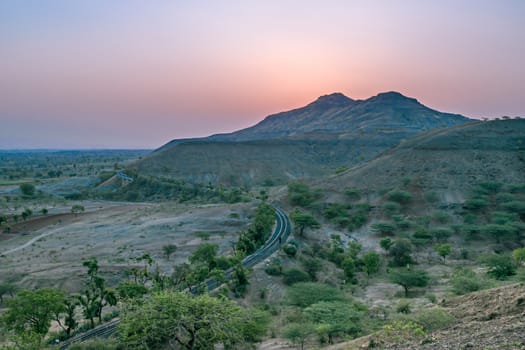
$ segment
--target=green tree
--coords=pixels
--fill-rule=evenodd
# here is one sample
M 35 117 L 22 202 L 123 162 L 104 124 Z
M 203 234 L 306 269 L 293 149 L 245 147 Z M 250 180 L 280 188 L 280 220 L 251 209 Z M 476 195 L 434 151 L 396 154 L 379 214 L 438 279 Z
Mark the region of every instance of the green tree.
M 442 257 L 444 263 L 446 262 L 446 258 L 451 252 L 451 245 L 449 244 L 436 244 L 434 247 L 434 249 L 438 255 Z
M 78 296 L 78 300 L 83 309 L 84 317 L 89 320 L 92 327 L 95 325 L 94 318 L 98 316 L 99 322 L 102 322 L 102 311 L 105 306 L 110 305 L 116 305 L 117 301 L 117 295 L 116 291 L 109 289 L 105 286 L 105 279 L 98 274 L 99 267 L 97 259 L 91 257 L 91 259 L 83 262 L 83 266 L 88 268 L 87 277 L 85 284 L 86 287 L 83 294 Z
M 311 192 L 309 187 L 306 184 L 298 182 L 293 182 L 288 185 L 288 197 L 291 204 L 294 205 L 305 207 L 309 206 L 316 199 L 317 195 Z
M 413 249 L 412 245 L 409 240 L 405 239 L 396 239 L 389 249 L 389 254 L 392 258 L 392 264 L 395 266 L 405 266 L 412 263 L 412 259 L 411 254 Z
M 392 282 L 399 285 L 403 287 L 405 291 L 405 296 L 408 296 L 409 289 L 416 287 L 425 287 L 428 285 L 429 279 L 427 272 L 422 270 L 406 269 L 403 268 L 396 271 L 392 271 L 390 274 L 390 278 Z
M 381 257 L 378 253 L 371 251 L 363 255 L 362 259 L 363 267 L 364 271 L 368 274 L 366 275 L 369 276 L 378 272 L 381 266 Z
M 42 339 L 47 333 L 51 325 L 51 321 L 57 318 L 56 316 L 65 311 L 64 302 L 65 297 L 63 292 L 59 290 L 50 288 L 44 288 L 35 291 L 23 290 L 19 292 L 16 296 L 8 300 L 8 309 L 2 316 L 2 320 L 7 329 L 14 331 L 19 336 L 31 336 L 33 333 Z
M 171 255 L 177 250 L 177 246 L 173 244 L 166 244 L 168 245 L 164 245 L 162 248 L 167 260 L 169 260 L 170 256 Z
M 27 208 L 21 213 L 21 215 L 24 221 L 28 219 L 33 213 L 31 209 Z
M 319 228 L 320 226 L 319 222 L 313 217 L 307 214 L 301 213 L 300 211 L 296 210 L 290 216 L 297 230 L 298 230 L 299 236 L 303 236 L 304 234 L 304 230 L 307 228 Z
M 216 345 L 221 344 L 228 346 L 247 343 L 252 341 L 265 331 L 265 327 L 259 327 L 253 319 L 257 312 L 245 312 L 234 303 L 226 299 L 217 299 L 204 294 L 194 297 L 185 293 L 165 291 L 153 295 L 142 304 L 127 304 L 124 310 L 119 328 L 124 344 L 131 348 L 138 348 L 157 349 L 178 346 L 185 349 L 214 349 Z
M 212 243 L 205 243 L 200 245 L 199 245 L 189 258 L 190 264 L 196 264 L 200 262 L 203 263 L 211 270 L 216 266 L 215 260 L 219 249 L 219 245 Z
M 341 335 L 348 335 L 355 336 L 360 332 L 361 328 L 360 320 L 363 315 L 363 311 L 356 307 L 354 304 L 346 302 L 330 302 L 324 301 L 311 305 L 303 311 L 311 323 L 314 323 L 317 327 L 319 331 L 327 336 L 329 344 L 333 344 L 334 337 Z
M 315 333 L 315 326 L 311 323 L 292 323 L 287 325 L 284 329 L 283 336 L 293 344 L 299 347 L 299 349 L 303 350 L 305 343 L 309 337 Z
M 380 239 L 380 244 L 381 248 L 387 252 L 388 252 L 393 243 L 394 243 L 391 238 L 387 237 Z
M 310 277 L 307 273 L 300 269 L 296 268 L 292 268 L 283 271 L 283 282 L 287 285 L 292 285 L 296 283 L 310 281 Z
M 19 185 L 19 188 L 23 195 L 26 196 L 30 197 L 34 196 L 35 192 L 35 187 L 33 184 L 29 183 L 23 183 Z
M 488 257 L 484 261 L 488 268 L 488 274 L 493 277 L 499 280 L 504 280 L 508 277 L 514 275 L 516 272 L 516 267 L 514 263 L 513 258 L 510 254 L 495 254 Z

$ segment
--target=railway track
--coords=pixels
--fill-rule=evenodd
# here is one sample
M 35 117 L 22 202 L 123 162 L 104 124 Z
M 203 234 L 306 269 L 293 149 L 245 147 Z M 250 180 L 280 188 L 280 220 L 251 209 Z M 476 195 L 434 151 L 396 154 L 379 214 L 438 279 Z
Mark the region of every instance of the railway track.
M 289 218 L 283 210 L 274 206 L 276 217 L 276 225 L 270 237 L 264 245 L 252 254 L 244 258 L 240 265 L 247 268 L 252 267 L 261 262 L 273 254 L 287 239 L 291 232 L 291 224 Z M 107 338 L 115 332 L 121 319 L 116 319 L 107 323 L 100 325 L 89 331 L 69 339 L 59 345 L 59 350 L 64 350 L 74 343 L 80 343 L 95 338 Z M 205 283 L 209 292 L 223 284 L 215 279 L 209 279 L 203 283 Z M 225 271 L 225 276 L 227 280 L 231 279 L 233 271 L 231 268 Z

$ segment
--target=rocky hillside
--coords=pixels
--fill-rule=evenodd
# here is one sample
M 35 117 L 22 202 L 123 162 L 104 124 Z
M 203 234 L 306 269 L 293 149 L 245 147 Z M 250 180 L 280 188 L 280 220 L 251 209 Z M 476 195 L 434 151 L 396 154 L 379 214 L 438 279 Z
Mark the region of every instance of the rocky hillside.
M 369 349 L 371 343 L 376 343 L 375 347 L 380 349 L 397 350 L 403 349 L 407 350 L 468 349 L 525 349 L 525 342 L 524 338 L 525 330 L 525 288 L 522 283 L 473 293 L 443 302 L 441 306 L 457 320 L 453 325 L 445 329 L 431 333 L 422 339 L 407 341 L 396 341 L 394 337 L 387 339 L 379 334 L 370 336 L 328 348 L 331 350 L 344 349 Z
M 229 134 L 215 135 L 201 139 L 173 140 L 132 166 L 141 173 L 152 175 L 158 174 L 192 181 L 242 185 L 251 185 L 265 182 L 284 183 L 292 179 L 317 177 L 334 173 L 337 168 L 351 166 L 373 158 L 382 151 L 397 144 L 402 140 L 413 136 L 422 131 L 466 123 L 469 119 L 459 115 L 443 113 L 425 107 L 416 100 L 394 92 L 388 92 L 363 100 L 353 100 L 339 93 L 323 96 L 302 108 L 269 116 L 255 126 Z
M 433 130 L 406 141 L 394 148 L 387 150 L 375 159 L 367 163 L 353 168 L 324 182 L 321 186 L 336 191 L 342 188 L 350 187 L 382 189 L 396 186 L 404 179 L 409 179 L 423 188 L 446 193 L 462 192 L 472 184 L 487 181 L 495 181 L 503 183 L 516 183 L 525 181 L 525 119 L 474 122 L 450 128 Z

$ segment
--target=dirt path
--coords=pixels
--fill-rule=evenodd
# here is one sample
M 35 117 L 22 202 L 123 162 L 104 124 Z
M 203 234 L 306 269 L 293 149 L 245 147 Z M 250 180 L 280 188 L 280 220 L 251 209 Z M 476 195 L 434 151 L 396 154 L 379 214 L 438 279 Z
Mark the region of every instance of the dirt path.
M 61 230 L 57 229 L 56 229 L 39 235 L 31 239 L 27 242 L 21 245 L 4 252 L 0 252 L 0 255 L 4 255 L 4 256 L 15 252 L 21 250 L 30 246 L 34 243 L 43 238 L 47 236 L 49 236 Z

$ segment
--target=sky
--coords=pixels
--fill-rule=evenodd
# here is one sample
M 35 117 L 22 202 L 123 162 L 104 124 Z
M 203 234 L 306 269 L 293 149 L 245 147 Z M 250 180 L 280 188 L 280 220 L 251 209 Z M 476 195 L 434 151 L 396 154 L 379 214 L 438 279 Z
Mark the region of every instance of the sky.
M 325 0 L 321 1 L 291 0 L 230 1 L 226 0 L 155 0 L 1 0 L 0 5 L 0 149 L 33 148 L 155 148 L 174 138 L 196 137 L 237 130 L 254 124 L 270 114 L 302 106 L 325 94 L 339 91 L 354 99 L 364 99 L 385 91 L 398 91 L 440 111 L 459 113 L 475 118 L 525 115 L 525 1 L 521 0 L 369 0 Z

